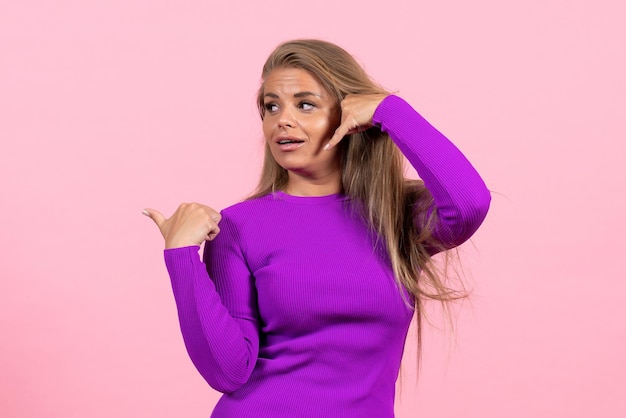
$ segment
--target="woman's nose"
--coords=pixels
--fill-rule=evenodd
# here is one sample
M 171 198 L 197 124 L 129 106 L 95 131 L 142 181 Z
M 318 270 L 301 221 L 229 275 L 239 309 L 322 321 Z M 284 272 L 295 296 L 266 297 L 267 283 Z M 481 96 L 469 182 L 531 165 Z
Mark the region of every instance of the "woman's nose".
M 291 127 L 291 128 L 295 127 L 295 122 L 294 115 L 289 110 L 285 109 L 280 114 L 278 118 L 278 125 L 280 128 Z

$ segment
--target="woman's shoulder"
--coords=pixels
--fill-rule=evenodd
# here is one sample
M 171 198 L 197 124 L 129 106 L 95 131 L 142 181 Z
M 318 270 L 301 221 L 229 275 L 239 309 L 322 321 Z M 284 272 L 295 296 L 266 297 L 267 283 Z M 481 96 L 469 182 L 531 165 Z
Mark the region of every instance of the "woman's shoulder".
M 220 211 L 222 218 L 219 224 L 220 229 L 230 231 L 229 234 L 235 238 L 244 248 L 260 239 L 265 235 L 271 234 L 272 229 L 275 227 L 277 219 L 279 218 L 278 214 L 285 210 L 283 203 L 284 201 L 279 193 L 270 193 L 263 195 L 250 197 L 226 207 Z
M 269 194 L 246 199 L 233 204 L 221 210 L 222 217 L 235 222 L 240 221 L 244 221 L 248 219 L 264 215 L 266 212 L 271 210 L 271 202 L 276 199 L 273 194 L 269 193 Z

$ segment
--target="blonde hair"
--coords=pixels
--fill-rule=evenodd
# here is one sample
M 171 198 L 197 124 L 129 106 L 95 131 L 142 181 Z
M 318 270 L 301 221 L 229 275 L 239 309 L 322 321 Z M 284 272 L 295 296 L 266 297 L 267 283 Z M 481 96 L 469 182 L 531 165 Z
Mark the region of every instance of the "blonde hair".
M 422 348 L 422 322 L 424 311 L 424 302 L 429 299 L 441 302 L 447 314 L 447 302 L 463 298 L 468 295 L 461 282 L 461 290 L 455 290 L 446 284 L 446 275 L 439 273 L 430 255 L 445 250 L 445 246 L 434 239 L 432 233 L 437 221 L 437 213 L 430 193 L 420 180 L 408 180 L 404 178 L 404 157 L 389 136 L 377 128 L 372 128 L 365 131 L 347 136 L 337 145 L 341 163 L 343 193 L 357 203 L 353 208 L 358 210 L 369 227 L 379 238 L 377 244 L 384 243 L 397 282 L 403 296 L 402 288 L 409 292 L 412 301 L 405 301 L 416 312 L 418 367 Z M 305 70 L 314 76 L 335 99 L 338 105 L 348 94 L 390 94 L 372 80 L 352 56 L 342 48 L 326 41 L 305 39 L 286 42 L 278 46 L 268 58 L 263 68 L 262 82 L 274 68 L 296 68 Z M 248 199 L 254 199 L 285 188 L 288 180 L 288 172 L 275 161 L 266 141 L 263 166 L 259 183 L 255 191 Z M 264 118 L 264 84 L 259 89 L 257 103 L 260 116 Z

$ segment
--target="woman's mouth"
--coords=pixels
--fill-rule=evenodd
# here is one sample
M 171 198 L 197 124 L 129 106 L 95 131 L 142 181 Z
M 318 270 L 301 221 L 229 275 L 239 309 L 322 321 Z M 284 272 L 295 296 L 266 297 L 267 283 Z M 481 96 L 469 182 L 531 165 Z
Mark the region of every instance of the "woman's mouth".
M 281 139 L 277 141 L 278 147 L 283 151 L 290 151 L 298 148 L 305 144 L 303 140 L 296 139 L 286 138 L 285 139 Z

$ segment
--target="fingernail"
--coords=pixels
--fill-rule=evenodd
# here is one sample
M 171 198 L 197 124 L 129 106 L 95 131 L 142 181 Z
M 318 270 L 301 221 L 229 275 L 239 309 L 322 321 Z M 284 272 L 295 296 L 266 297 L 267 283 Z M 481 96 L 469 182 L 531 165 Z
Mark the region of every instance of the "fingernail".
M 146 216 L 150 216 L 150 213 L 145 209 L 143 209 L 142 212 L 142 214 Z

